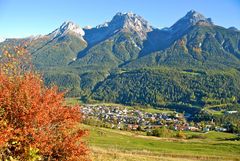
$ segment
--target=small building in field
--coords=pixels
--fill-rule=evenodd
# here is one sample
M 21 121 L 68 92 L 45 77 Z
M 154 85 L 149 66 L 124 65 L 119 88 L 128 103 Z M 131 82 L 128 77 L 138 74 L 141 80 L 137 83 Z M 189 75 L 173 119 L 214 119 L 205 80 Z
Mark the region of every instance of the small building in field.
M 229 114 L 234 114 L 239 112 L 237 111 L 227 111 L 224 113 Z
M 200 131 L 199 128 L 192 126 L 190 126 L 188 127 L 189 131 Z
M 205 127 L 204 129 L 203 127 L 203 132 L 207 133 L 208 132 L 211 130 L 207 127 Z
M 228 130 L 226 128 L 220 127 L 216 127 L 215 130 L 221 132 L 226 132 Z

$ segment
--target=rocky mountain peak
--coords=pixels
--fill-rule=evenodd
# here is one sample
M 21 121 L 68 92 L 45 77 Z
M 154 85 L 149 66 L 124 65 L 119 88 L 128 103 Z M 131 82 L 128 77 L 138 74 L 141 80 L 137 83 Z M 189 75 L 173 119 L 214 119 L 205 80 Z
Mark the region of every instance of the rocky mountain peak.
M 198 20 L 201 19 L 205 19 L 204 15 L 203 15 L 200 13 L 194 10 L 189 10 L 191 11 L 187 12 L 187 14 L 183 17 L 189 19 L 194 19 Z
M 205 16 L 198 12 L 194 10 L 189 11 L 184 17 L 183 17 L 179 20 L 172 26 L 171 25 L 170 30 L 174 33 L 180 33 L 185 31 L 189 28 L 195 25 L 202 25 L 209 26 L 213 25 L 213 23 L 211 19 L 210 18 L 206 18 Z
M 123 13 L 120 12 L 116 14 L 108 25 L 110 27 L 120 28 L 132 30 L 139 32 L 147 32 L 152 31 L 152 28 L 147 21 L 140 16 L 131 12 Z
M 85 34 L 85 33 L 82 28 L 78 25 L 70 21 L 67 21 L 65 22 L 58 28 L 48 35 L 54 37 L 63 36 L 69 33 L 75 34 L 76 35 L 80 37 L 84 36 Z
M 89 44 L 93 44 L 108 38 L 117 33 L 120 31 L 124 31 L 134 33 L 134 32 L 138 34 L 140 39 L 145 40 L 147 36 L 147 33 L 153 30 L 153 29 L 146 20 L 145 20 L 140 16 L 131 12 L 125 13 L 118 12 L 114 17 L 113 17 L 111 21 L 104 22 L 103 24 L 99 25 L 94 28 L 90 28 L 90 29 L 85 28 L 84 30 L 86 33 L 84 37 L 88 42 Z
M 188 20 L 192 26 L 193 25 L 194 25 L 198 23 L 199 21 L 204 22 L 211 24 L 213 24 L 212 20 L 210 18 L 206 18 L 205 16 L 198 12 L 194 10 L 192 10 L 190 11 L 182 18 Z
M 7 38 L 0 37 L 0 43 L 5 41 L 6 39 Z
M 232 26 L 233 27 L 229 27 L 228 29 L 234 31 L 239 31 L 236 27 Z

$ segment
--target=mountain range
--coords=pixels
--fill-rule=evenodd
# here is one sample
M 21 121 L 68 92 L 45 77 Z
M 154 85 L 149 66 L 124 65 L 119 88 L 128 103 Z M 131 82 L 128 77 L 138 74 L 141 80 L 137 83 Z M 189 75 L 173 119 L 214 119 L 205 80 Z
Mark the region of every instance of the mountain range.
M 239 74 L 240 66 L 240 31 L 233 27 L 228 29 L 214 24 L 212 20 L 193 10 L 191 10 L 170 27 L 159 29 L 152 26 L 142 17 L 133 13 L 117 13 L 111 20 L 93 28 L 89 27 L 82 28 L 78 25 L 71 21 L 65 22 L 58 28 L 49 34 L 36 36 L 20 39 L 1 39 L 0 48 L 6 45 L 14 46 L 24 44 L 26 49 L 31 53 L 33 63 L 38 70 L 42 71 L 47 85 L 57 84 L 63 90 L 68 89 L 68 96 L 79 96 L 82 100 L 89 101 L 99 101 L 112 102 L 126 104 L 137 104 L 155 106 L 165 106 L 175 104 L 188 105 L 192 107 L 196 106 L 201 108 L 209 104 L 218 105 L 223 102 L 228 103 L 238 103 L 240 88 Z

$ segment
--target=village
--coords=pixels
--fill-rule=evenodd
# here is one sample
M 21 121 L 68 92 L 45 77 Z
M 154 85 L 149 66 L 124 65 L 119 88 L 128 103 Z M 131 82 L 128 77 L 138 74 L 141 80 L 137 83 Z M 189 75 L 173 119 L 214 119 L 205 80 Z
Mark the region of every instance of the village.
M 113 128 L 123 130 L 135 130 L 148 131 L 152 129 L 159 128 L 164 126 L 172 130 L 181 131 L 196 131 L 207 132 L 211 130 L 222 131 L 227 131 L 227 129 L 220 127 L 215 127 L 213 129 L 212 125 L 204 125 L 199 123 L 197 124 L 187 122 L 186 119 L 187 115 L 183 115 L 182 113 L 175 112 L 167 113 L 161 112 L 157 113 L 145 112 L 141 110 L 137 109 L 129 109 L 125 107 L 116 106 L 98 105 L 84 105 L 82 108 L 82 112 L 84 115 L 84 119 L 86 124 L 92 124 L 89 122 L 95 120 L 95 124 L 99 125 L 100 124 L 104 125 L 104 127 Z

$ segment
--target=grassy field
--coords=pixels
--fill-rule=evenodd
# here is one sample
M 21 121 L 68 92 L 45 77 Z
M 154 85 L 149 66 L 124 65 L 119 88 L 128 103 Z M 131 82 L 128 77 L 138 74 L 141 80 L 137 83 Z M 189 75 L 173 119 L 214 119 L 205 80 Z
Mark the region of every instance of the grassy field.
M 82 103 L 79 98 L 65 98 L 65 101 L 67 105 L 76 105 Z
M 155 137 L 145 136 L 140 133 L 137 133 L 124 131 L 108 129 L 82 125 L 84 129 L 89 129 L 90 135 L 86 139 L 86 141 L 89 146 L 91 150 L 91 156 L 93 160 L 102 161 L 114 160 L 115 161 L 136 161 L 140 159 L 147 161 L 167 160 L 171 161 L 180 160 L 184 160 L 188 161 L 193 160 L 240 160 L 240 141 L 225 141 L 225 139 L 230 138 L 236 137 L 232 134 L 216 132 L 210 132 L 202 135 L 206 135 L 206 139 L 192 139 L 188 140 L 169 138 L 159 138 Z

